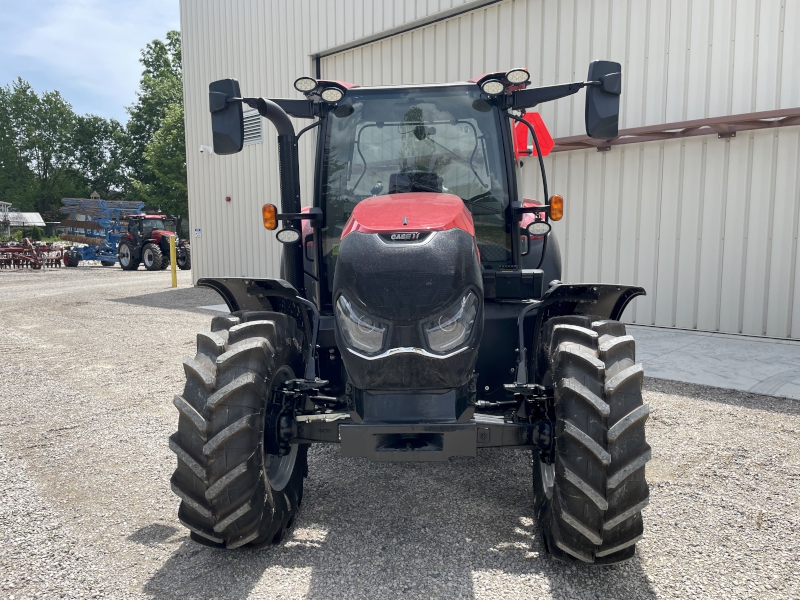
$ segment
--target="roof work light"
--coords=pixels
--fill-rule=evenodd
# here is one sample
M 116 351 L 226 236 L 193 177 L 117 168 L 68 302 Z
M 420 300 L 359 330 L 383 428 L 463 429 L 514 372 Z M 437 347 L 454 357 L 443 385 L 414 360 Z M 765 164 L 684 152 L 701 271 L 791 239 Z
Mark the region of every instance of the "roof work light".
M 307 94 L 314 91 L 318 87 L 318 83 L 314 78 L 304 76 L 299 78 L 294 82 L 294 86 L 296 90 L 302 93 Z

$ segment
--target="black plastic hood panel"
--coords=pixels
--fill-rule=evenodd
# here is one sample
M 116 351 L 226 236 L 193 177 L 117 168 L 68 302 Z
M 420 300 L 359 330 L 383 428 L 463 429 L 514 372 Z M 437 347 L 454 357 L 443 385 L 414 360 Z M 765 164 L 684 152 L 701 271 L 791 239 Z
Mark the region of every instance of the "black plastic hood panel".
M 418 353 L 399 353 L 380 358 L 363 358 L 349 351 L 337 326 L 336 339 L 349 377 L 358 388 L 366 390 L 429 389 L 455 388 L 465 385 L 472 376 L 483 329 L 483 286 L 481 269 L 474 238 L 463 229 L 452 229 L 432 233 L 419 242 L 387 241 L 387 236 L 353 232 L 341 240 L 334 279 L 334 304 L 342 292 L 351 301 L 367 312 L 390 324 L 383 353 L 393 348 L 426 349 L 420 322 L 450 307 L 471 288 L 479 299 L 480 308 L 467 348 L 448 358 L 428 356 Z
M 473 236 L 461 229 L 451 229 L 446 231 L 433 232 L 420 242 L 386 241 L 386 236 L 356 232 L 351 233 L 341 240 L 334 279 L 334 300 L 341 290 L 376 317 L 396 323 L 415 323 L 450 306 L 462 295 L 469 285 L 482 286 L 481 271 Z

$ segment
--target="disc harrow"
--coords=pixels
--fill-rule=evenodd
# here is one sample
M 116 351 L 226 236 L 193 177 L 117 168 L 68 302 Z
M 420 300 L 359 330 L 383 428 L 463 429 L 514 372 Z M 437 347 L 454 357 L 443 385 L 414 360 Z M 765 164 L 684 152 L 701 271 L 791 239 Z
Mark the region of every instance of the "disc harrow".
M 60 268 L 63 263 L 63 249 L 50 243 L 34 242 L 29 238 L 25 238 L 20 242 L 8 242 L 0 244 L 0 269 L 28 269 L 39 270 L 43 268 Z

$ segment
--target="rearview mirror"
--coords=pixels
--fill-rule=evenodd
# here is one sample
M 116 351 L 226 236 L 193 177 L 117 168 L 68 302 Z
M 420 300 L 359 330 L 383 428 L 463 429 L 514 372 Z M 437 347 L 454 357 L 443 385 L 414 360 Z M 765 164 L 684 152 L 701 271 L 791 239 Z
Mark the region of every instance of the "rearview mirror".
M 585 120 L 586 132 L 588 136 L 597 139 L 609 140 L 618 137 L 618 128 L 621 88 L 621 65 L 615 62 L 607 61 L 593 61 L 590 65 L 587 80 L 591 82 L 600 82 L 600 85 L 587 85 L 585 112 Z
M 243 112 L 239 85 L 237 79 L 226 79 L 213 82 L 209 85 L 209 109 L 211 113 L 214 153 L 222 155 L 238 153 L 242 150 L 244 134 Z M 235 98 L 239 100 L 230 101 Z

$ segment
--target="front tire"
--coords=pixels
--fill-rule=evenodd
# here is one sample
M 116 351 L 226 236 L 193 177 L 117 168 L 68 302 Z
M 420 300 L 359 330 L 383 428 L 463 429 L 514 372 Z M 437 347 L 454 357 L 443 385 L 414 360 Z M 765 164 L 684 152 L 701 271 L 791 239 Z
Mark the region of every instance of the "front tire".
M 293 318 L 283 314 L 264 311 L 243 311 L 213 318 L 211 332 L 200 332 L 197 337 L 197 355 L 183 362 L 187 379 L 183 394 L 173 399 L 179 413 L 178 431 L 170 438 L 170 447 L 178 456 L 178 467 L 171 480 L 172 489 L 182 500 L 178 515 L 195 541 L 211 546 L 233 548 L 245 545 L 260 547 L 279 542 L 284 531 L 291 525 L 302 499 L 303 479 L 307 472 L 307 445 L 294 445 L 287 456 L 269 455 L 265 449 L 265 429 L 269 415 L 273 389 L 302 370 L 300 333 Z
M 152 243 L 148 243 L 143 247 L 142 254 L 142 261 L 148 271 L 160 271 L 163 260 L 163 253 L 158 245 Z
M 118 248 L 118 257 L 120 265 L 123 270 L 137 270 L 139 266 L 140 261 L 134 259 L 134 249 L 133 244 L 127 241 L 121 241 Z
M 649 489 L 645 479 L 645 465 L 651 455 L 650 446 L 646 443 L 644 425 L 649 413 L 649 406 L 642 403 L 643 368 L 635 363 L 635 345 L 632 337 L 626 335 L 624 323 L 608 320 L 594 320 L 590 317 L 574 316 L 551 319 L 544 329 L 550 368 L 545 380 L 551 380 L 554 387 L 554 408 L 556 423 L 554 461 L 549 465 L 538 452 L 534 452 L 534 507 L 538 516 L 545 545 L 553 557 L 569 562 L 612 564 L 634 557 L 636 543 L 643 534 L 642 510 L 649 502 Z

